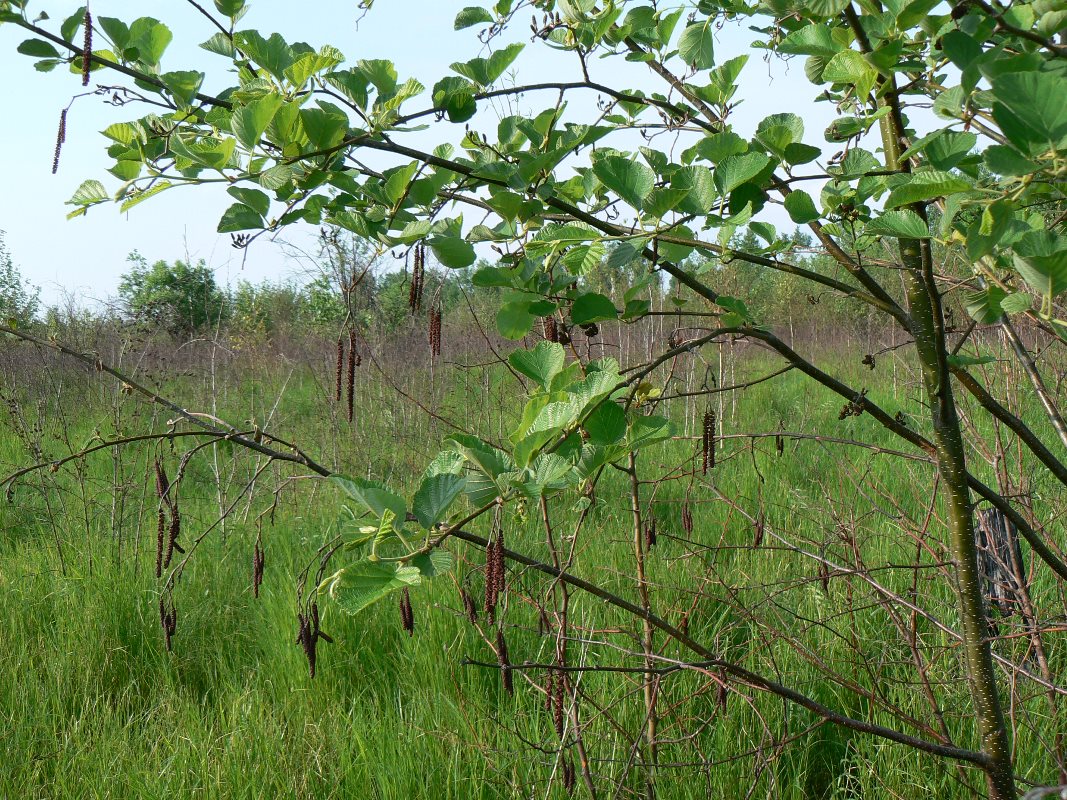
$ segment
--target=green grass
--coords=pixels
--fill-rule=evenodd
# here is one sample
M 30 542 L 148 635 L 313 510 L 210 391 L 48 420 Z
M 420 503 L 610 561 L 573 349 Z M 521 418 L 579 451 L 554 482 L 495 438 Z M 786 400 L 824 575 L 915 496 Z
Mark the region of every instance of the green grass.
M 285 466 L 269 471 L 224 525 L 205 537 L 174 593 L 179 619 L 172 653 L 165 652 L 158 616 L 160 583 L 154 578 L 155 517 L 146 446 L 130 446 L 26 478 L 0 516 L 0 795 L 57 798 L 136 797 L 562 797 L 555 734 L 541 694 L 517 677 L 515 697 L 503 693 L 496 670 L 463 665 L 464 657 L 493 662 L 493 654 L 462 613 L 450 578 L 413 593 L 417 634 L 405 635 L 391 599 L 353 619 L 324 603 L 323 627 L 337 642 L 320 645 L 319 673 L 313 681 L 295 639 L 298 578 L 330 535 L 340 497 L 320 480 L 284 481 L 300 471 Z M 877 702 L 889 701 L 925 725 L 935 725 L 907 645 L 863 581 L 834 574 L 826 592 L 813 563 L 770 537 L 753 549 L 753 525 L 718 492 L 749 512 L 762 507 L 769 529 L 846 566 L 857 551 L 887 587 L 908 596 L 916 573 L 922 606 L 949 626 L 955 621 L 952 593 L 934 566 L 944 555 L 931 467 L 851 447 L 790 440 L 779 457 L 772 438 L 721 441 L 718 465 L 708 478 L 692 474 L 696 440 L 677 441 L 641 455 L 642 478 L 671 478 L 642 486 L 642 500 L 656 515 L 660 542 L 647 559 L 655 611 L 706 645 L 850 715 L 916 733 Z M 770 796 L 785 798 L 971 797 L 952 764 L 816 722 L 811 714 L 734 683 L 721 708 L 715 673 L 673 673 L 660 685 L 660 748 L 656 782 L 659 798 Z M 396 396 L 368 370 L 361 370 L 356 420 L 350 427 L 323 393 L 327 365 L 286 369 L 238 362 L 212 386 L 207 374 L 160 377 L 167 392 L 195 410 L 263 423 L 281 396 L 268 427 L 341 471 L 380 478 L 406 491 L 449 429 Z M 40 444 L 50 460 L 91 439 L 160 430 L 167 418 L 109 385 L 72 374 L 15 395 L 22 419 L 41 422 Z M 645 715 L 638 683 L 615 673 L 589 672 L 581 676 L 583 735 L 602 796 L 633 797 L 645 787 L 644 752 L 630 748 Z M 721 434 L 785 430 L 853 438 L 901 449 L 866 416 L 837 420 L 842 401 L 792 372 L 724 401 Z M 625 476 L 609 469 L 597 487 L 595 507 L 574 542 L 572 571 L 634 600 L 632 533 Z M 439 413 L 498 438 L 519 406 L 516 387 L 503 372 L 427 375 L 398 365 L 392 378 Z M 253 456 L 220 444 L 191 460 L 180 493 L 186 544 L 210 526 L 258 466 Z M 571 664 L 634 664 L 636 624 L 594 598 L 571 595 Z M 950 639 L 921 619 L 914 629 L 945 724 L 959 745 L 975 746 L 960 659 Z M 538 634 L 538 615 L 525 597 L 543 597 L 548 583 L 530 571 L 512 570 L 504 619 L 513 662 L 551 660 L 556 639 Z M 908 376 L 866 371 L 852 355 L 830 354 L 839 373 L 889 409 L 922 418 Z M 1019 774 L 1038 782 L 1055 780 L 1055 767 L 1027 726 L 1020 726 L 1017 741 Z M 536 508 L 507 524 L 508 546 L 548 560 Z M 1015 711 L 1049 741 L 1065 726 L 1029 686 Z M 12 409 L 0 421 L 0 464 L 26 464 L 32 458 Z M 1027 461 L 1007 465 L 1030 480 L 1039 513 L 1054 514 L 1063 500 Z M 263 536 L 268 562 L 262 596 L 251 594 L 251 548 L 258 531 Z M 457 546 L 458 577 L 480 593 L 482 554 Z M 551 508 L 557 535 L 569 533 L 577 517 L 571 496 Z M 172 475 L 191 439 L 160 447 Z M 1056 588 L 1039 576 L 1034 602 L 1056 609 Z M 768 367 L 761 357 L 738 359 L 737 381 Z M 996 645 L 1002 654 L 1021 658 L 1025 643 L 1015 638 Z M 693 658 L 659 636 L 656 643 L 666 658 Z M 1048 636 L 1054 675 L 1063 664 L 1062 643 Z M 680 507 L 688 501 L 695 520 L 692 536 L 683 531 Z M 872 696 L 866 699 L 827 679 L 828 671 Z M 899 566 L 915 564 L 917 540 L 925 542 L 921 573 Z M 690 409 L 689 430 L 705 408 L 702 400 Z M 680 404 L 670 412 L 686 430 Z

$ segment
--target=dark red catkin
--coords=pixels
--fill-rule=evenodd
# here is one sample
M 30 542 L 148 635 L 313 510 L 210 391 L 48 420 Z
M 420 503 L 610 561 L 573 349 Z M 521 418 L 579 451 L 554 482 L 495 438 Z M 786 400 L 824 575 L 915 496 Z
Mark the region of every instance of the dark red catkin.
M 424 281 L 425 257 L 425 253 L 424 246 L 420 243 L 415 246 L 413 254 L 413 263 L 409 293 L 409 308 L 412 314 L 417 313 L 421 308 Z
M 702 459 L 703 474 L 707 474 L 709 468 L 714 468 L 715 464 L 716 429 L 716 416 L 713 411 L 707 410 L 704 415 L 703 422 L 702 451 L 703 461 Z
M 687 535 L 691 535 L 694 527 L 692 512 L 688 501 L 683 503 L 681 514 L 681 521 L 683 529 Z
M 163 558 L 166 540 L 166 518 L 164 509 L 161 501 L 157 513 L 157 543 L 155 567 L 155 574 L 157 579 L 161 577 L 163 566 Z
M 761 511 L 757 516 L 754 525 L 754 532 L 753 547 L 761 547 L 764 538 L 765 526 L 765 519 L 764 515 Z
M 257 535 L 253 553 L 253 571 L 252 576 L 254 597 L 258 598 L 260 593 L 260 589 L 263 579 L 265 560 L 265 556 L 260 536 Z
M 485 611 L 490 624 L 495 623 L 496 608 L 500 595 L 505 591 L 504 537 L 503 530 L 494 523 L 495 530 L 486 551 L 486 582 Z
M 724 710 L 726 707 L 728 699 L 728 690 L 727 686 L 726 675 L 724 671 L 720 671 L 717 677 L 717 705 L 720 710 Z
M 555 680 L 553 702 L 553 722 L 558 738 L 562 741 L 564 737 L 564 697 L 565 681 L 563 672 L 561 670 L 556 676 Z
M 181 518 L 176 499 L 171 505 L 171 517 L 167 540 L 166 550 L 163 562 L 163 568 L 169 568 L 175 549 L 179 549 L 176 543 L 181 529 Z
M 554 316 L 543 317 L 543 324 L 544 340 L 552 342 L 558 342 L 558 333 L 556 320 Z
M 160 615 L 161 623 L 164 633 L 165 648 L 169 653 L 172 649 L 172 638 L 176 631 L 176 619 L 177 615 L 176 608 L 172 603 L 168 606 L 165 599 L 161 597 L 160 602 Z
M 66 118 L 68 109 L 64 108 L 61 112 L 60 120 L 58 127 L 52 167 L 52 174 L 57 174 L 62 147 L 65 142 L 66 136 Z
M 298 633 L 296 642 L 302 649 L 308 662 L 310 678 L 314 678 L 316 657 L 315 648 L 315 641 L 311 629 L 311 623 L 309 617 L 300 612 L 298 615 Z
M 545 707 L 546 711 L 552 712 L 554 708 L 555 688 L 555 671 L 551 668 L 546 670 L 544 692 L 545 690 Z
M 431 357 L 436 358 L 440 356 L 441 350 L 442 313 L 439 306 L 436 306 L 429 311 L 429 338 Z
M 478 619 L 478 612 L 473 598 L 465 588 L 460 587 L 460 597 L 466 615 L 472 625 L 476 624 Z
M 335 386 L 335 402 L 341 403 L 342 395 L 344 364 L 344 340 L 342 336 L 338 336 L 336 346 Z
M 403 629 L 409 633 L 409 636 L 413 636 L 414 630 L 414 626 L 413 611 L 410 599 L 409 590 L 405 587 L 402 591 L 400 599 L 400 612 L 402 625 Z
M 349 334 L 349 348 L 347 362 L 347 366 L 346 385 L 347 395 L 346 399 L 347 403 L 347 420 L 351 423 L 354 417 L 354 383 L 356 363 L 355 331 L 350 329 Z
M 778 456 L 782 456 L 784 452 L 784 445 L 785 447 L 784 437 L 780 431 L 775 437 L 775 445 L 776 451 Z
M 644 533 L 646 548 L 649 549 L 655 546 L 657 542 L 656 517 L 652 516 L 646 524 Z
M 484 608 L 489 624 L 494 624 L 496 606 L 499 594 L 499 586 L 496 581 L 497 573 L 494 566 L 495 562 L 496 538 L 494 537 L 489 543 L 486 549 L 485 584 Z
M 156 488 L 158 498 L 169 505 L 169 500 L 168 496 L 170 485 L 161 458 L 157 456 L 154 466 L 155 470 Z
M 818 574 L 823 593 L 827 595 L 829 594 L 829 581 L 830 577 L 828 568 L 824 561 L 820 561 L 818 567 Z
M 92 61 L 92 18 L 87 4 L 85 11 L 83 23 L 84 29 L 84 33 L 82 59 L 82 86 L 88 86 L 90 79 L 90 73 Z
M 498 660 L 501 670 L 501 676 L 504 689 L 510 695 L 514 695 L 513 677 L 505 638 L 502 629 L 498 627 L 496 633 L 496 640 Z
M 562 770 L 563 784 L 568 795 L 572 793 L 576 783 L 576 778 L 575 769 L 571 758 L 569 755 L 564 758 Z

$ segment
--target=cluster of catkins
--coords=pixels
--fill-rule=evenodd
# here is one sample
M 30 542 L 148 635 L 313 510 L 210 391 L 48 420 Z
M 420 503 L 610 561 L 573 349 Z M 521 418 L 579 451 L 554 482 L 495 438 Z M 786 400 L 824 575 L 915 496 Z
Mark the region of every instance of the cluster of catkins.
M 155 463 L 156 490 L 159 503 L 157 514 L 157 546 L 155 568 L 156 577 L 160 578 L 163 570 L 169 567 L 175 551 L 185 552 L 177 541 L 181 531 L 181 518 L 175 488 L 168 480 L 161 458 L 157 457 Z
M 317 655 L 317 645 L 320 638 L 328 643 L 333 643 L 333 638 L 321 631 L 318 603 L 312 603 L 308 614 L 298 613 L 298 634 L 295 642 L 301 646 L 308 661 L 310 677 L 315 678 Z
M 361 358 L 356 348 L 356 335 L 354 329 L 349 329 L 347 340 L 347 364 L 345 354 L 345 340 L 343 336 L 338 337 L 336 347 L 335 382 L 335 401 L 339 403 L 342 399 L 343 389 L 346 390 L 346 412 L 348 421 L 352 423 L 354 415 L 354 391 L 355 369 L 361 365 Z

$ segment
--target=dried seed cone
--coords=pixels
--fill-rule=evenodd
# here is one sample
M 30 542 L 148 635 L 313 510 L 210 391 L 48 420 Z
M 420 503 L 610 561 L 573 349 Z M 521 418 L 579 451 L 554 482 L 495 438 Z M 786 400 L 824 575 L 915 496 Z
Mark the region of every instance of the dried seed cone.
M 496 639 L 498 662 L 501 668 L 501 676 L 504 689 L 509 695 L 513 695 L 514 691 L 512 671 L 508 653 L 507 646 L 502 629 L 498 627 L 496 633 Z
M 90 79 L 90 75 L 92 60 L 92 17 L 87 5 L 86 7 L 83 23 L 84 29 L 84 33 L 82 59 L 82 86 L 88 86 Z
M 66 136 L 66 122 L 67 110 L 65 107 L 61 112 L 60 119 L 58 127 L 52 167 L 52 174 L 57 174 L 62 147 L 65 142 Z

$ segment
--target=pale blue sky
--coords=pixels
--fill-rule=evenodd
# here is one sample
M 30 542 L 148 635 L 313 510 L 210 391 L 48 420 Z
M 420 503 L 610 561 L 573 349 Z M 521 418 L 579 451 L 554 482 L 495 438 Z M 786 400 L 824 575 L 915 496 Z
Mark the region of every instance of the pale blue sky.
M 222 283 L 287 277 L 300 269 L 287 261 L 278 245 L 262 239 L 252 247 L 242 268 L 243 253 L 231 249 L 229 236 L 215 233 L 219 215 L 233 201 L 220 187 L 178 188 L 120 214 L 116 205 L 93 208 L 87 217 L 66 221 L 66 201 L 84 178 L 99 178 L 112 191 L 118 183 L 106 173 L 105 139 L 97 133 L 109 124 L 147 113 L 135 107 L 114 108 L 95 97 L 78 98 L 68 115 L 68 131 L 58 175 L 50 174 L 55 133 L 60 111 L 81 88 L 79 77 L 59 69 L 45 75 L 35 72 L 32 59 L 14 52 L 25 35 L 19 27 L 4 25 L 0 27 L 0 68 L 5 76 L 7 108 L 20 110 L 5 124 L 4 173 L 8 189 L 0 195 L 0 228 L 23 275 L 42 288 L 42 300 L 53 304 L 70 292 L 79 303 L 93 304 L 114 294 L 129 251 L 138 249 L 147 259 L 204 258 Z M 364 18 L 356 0 L 321 0 L 300 4 L 279 0 L 255 0 L 239 27 L 282 33 L 288 41 L 303 40 L 314 46 L 331 44 L 343 50 L 351 63 L 362 58 L 389 58 L 395 62 L 402 78 L 413 75 L 428 87 L 448 72 L 448 64 L 477 55 L 476 29 L 454 32 L 452 23 L 456 12 L 470 1 L 378 0 Z M 764 63 L 755 50 L 744 73 L 735 124 L 743 134 L 768 114 L 792 110 L 807 120 L 807 141 L 818 145 L 831 111 L 827 104 L 814 104 L 814 92 L 803 77 L 802 60 Z M 93 0 L 93 16 L 157 17 L 175 32 L 163 62 L 164 70 L 201 69 L 208 73 L 205 92 L 223 87 L 225 61 L 197 48 L 214 30 L 189 4 L 175 0 Z M 575 57 L 549 52 L 542 43 L 533 41 L 515 64 L 519 82 L 577 79 Z M 591 78 L 611 86 L 661 88 L 647 78 L 647 67 L 614 59 L 590 62 Z M 736 27 L 718 33 L 717 60 L 721 62 L 745 50 L 750 35 Z M 75 0 L 31 2 L 32 10 L 48 10 L 50 31 L 81 4 Z M 462 125 L 420 133 L 420 144 L 455 138 L 462 133 Z M 292 242 L 310 247 L 315 230 L 306 226 L 283 233 Z M 519 111 L 541 110 L 555 98 L 530 96 L 520 101 Z M 529 41 L 529 27 L 523 19 L 509 34 L 509 40 Z M 121 82 L 120 77 L 94 71 L 92 85 Z M 412 107 L 428 105 L 427 92 Z

